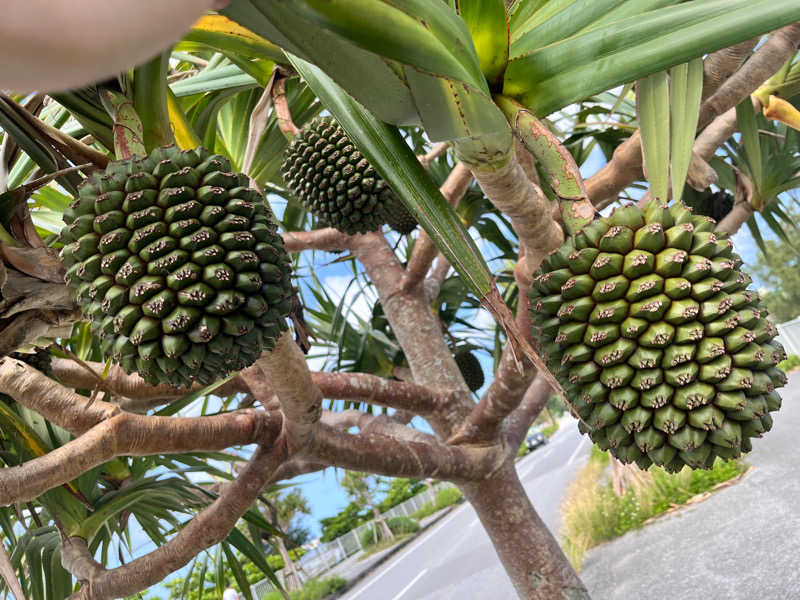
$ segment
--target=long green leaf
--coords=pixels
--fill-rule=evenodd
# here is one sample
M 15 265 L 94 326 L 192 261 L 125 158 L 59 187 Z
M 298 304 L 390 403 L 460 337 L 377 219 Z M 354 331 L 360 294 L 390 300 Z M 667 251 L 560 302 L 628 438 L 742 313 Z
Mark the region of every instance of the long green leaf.
M 678 200 L 684 188 L 691 159 L 692 149 L 695 137 L 702 93 L 703 77 L 703 60 L 698 58 L 686 63 L 673 67 L 670 71 L 670 119 L 671 141 L 671 186 L 673 199 Z
M 358 104 L 318 68 L 303 60 L 289 55 L 291 62 L 341 125 L 361 151 L 401 199 L 470 287 L 471 291 L 481 298 L 493 289 L 492 275 L 476 246 L 456 215 L 418 161 L 397 130 L 379 121 Z
M 227 16 L 290 52 L 319 66 L 359 101 L 370 108 L 382 120 L 398 124 L 418 125 L 418 117 L 413 98 L 405 82 L 401 69 L 375 54 L 357 47 L 339 36 L 305 19 L 292 7 L 276 2 L 260 2 L 256 0 L 241 0 L 231 3 L 224 11 Z M 366 79 L 363 73 L 370 73 Z
M 579 34 L 519 56 L 513 56 L 506 71 L 503 93 L 518 99 L 538 116 L 546 115 L 571 103 L 629 81 L 640 78 L 800 20 L 800 3 L 769 0 L 696 0 L 636 16 Z
M 741 141 L 752 181 L 756 191 L 753 200 L 760 199 L 764 184 L 764 172 L 762 162 L 762 152 L 758 129 L 751 99 L 747 96 L 736 108 L 737 119 L 741 136 Z M 761 210 L 762 206 L 756 205 L 755 210 Z
M 170 121 L 167 103 L 167 74 L 169 65 L 170 53 L 165 51 L 143 64 L 134 69 L 134 107 L 141 120 L 143 128 L 143 140 L 148 152 L 159 146 L 168 145 L 175 142 L 170 125 Z
M 644 78 L 638 82 L 637 95 L 637 112 L 642 140 L 646 176 L 650 184 L 650 193 L 652 200 L 667 202 L 669 185 L 670 139 L 670 121 L 668 81 L 666 72 L 659 72 Z
M 196 42 L 202 44 L 226 54 L 236 54 L 252 58 L 263 58 L 273 62 L 286 63 L 286 59 L 282 51 L 279 47 L 228 18 L 222 15 L 206 15 L 198 20 L 184 37 L 183 41 Z
M 458 13 L 464 21 L 470 33 L 480 65 L 481 70 L 491 87 L 502 83 L 502 76 L 506 66 L 509 53 L 509 38 L 507 17 L 503 0 L 458 0 L 457 5 Z
M 238 559 L 233 551 L 229 547 L 227 543 L 223 542 L 221 546 L 226 558 L 229 567 L 234 577 L 246 600 L 253 600 L 253 598 L 250 587 L 243 569 Z
M 538 24 L 514 41 L 511 46 L 511 56 L 518 56 L 560 40 L 564 39 L 574 34 L 627 1 L 628 0 L 576 0 L 556 14 Z
M 348 39 L 360 47 L 403 64 L 435 74 L 481 86 L 486 94 L 489 90 L 482 73 L 469 32 L 464 22 L 457 14 L 442 3 L 425 0 L 299 0 L 293 3 L 295 9 L 308 18 Z M 261 0 L 261 4 L 271 4 L 276 0 Z

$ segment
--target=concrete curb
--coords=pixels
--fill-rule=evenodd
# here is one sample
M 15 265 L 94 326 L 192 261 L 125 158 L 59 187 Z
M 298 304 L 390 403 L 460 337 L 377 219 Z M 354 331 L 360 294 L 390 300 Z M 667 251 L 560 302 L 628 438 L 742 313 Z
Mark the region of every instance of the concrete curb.
M 387 561 L 405 547 L 418 538 L 433 525 L 449 514 L 454 510 L 463 505 L 463 500 L 457 504 L 452 505 L 441 510 L 434 517 L 418 530 L 415 534 L 403 541 L 386 550 L 386 554 L 374 562 L 371 566 L 360 573 L 355 577 L 348 581 L 347 585 L 333 593 L 325 597 L 324 600 L 333 600 L 342 596 L 354 588 L 359 583 L 366 578 Z

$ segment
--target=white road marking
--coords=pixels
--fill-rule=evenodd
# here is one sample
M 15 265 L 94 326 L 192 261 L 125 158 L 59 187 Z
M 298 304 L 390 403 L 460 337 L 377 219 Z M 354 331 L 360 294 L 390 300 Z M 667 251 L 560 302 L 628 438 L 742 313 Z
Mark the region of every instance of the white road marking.
M 428 568 L 424 569 L 401 590 L 392 600 L 397 600 L 417 582 L 428 570 Z
M 431 531 L 426 535 L 417 543 L 412 543 L 412 546 L 396 558 L 380 573 L 374 577 L 363 587 L 352 595 L 348 596 L 349 600 L 353 600 L 360 595 L 382 577 L 392 570 L 402 559 L 408 556 L 426 542 L 433 538 L 433 534 L 437 533 L 445 525 L 460 513 L 460 511 L 468 506 L 467 503 L 458 508 L 449 516 L 436 525 L 434 530 Z
M 577 457 L 582 448 L 583 448 L 584 444 L 588 439 L 587 437 L 583 436 L 580 442 L 570 457 L 567 464 L 571 465 Z

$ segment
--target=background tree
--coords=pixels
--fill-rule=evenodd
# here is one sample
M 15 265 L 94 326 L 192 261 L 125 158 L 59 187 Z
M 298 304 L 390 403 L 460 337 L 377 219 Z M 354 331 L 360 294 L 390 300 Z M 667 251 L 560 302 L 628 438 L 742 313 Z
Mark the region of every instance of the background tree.
M 797 120 L 799 6 L 765 0 L 607 1 L 551 3 L 535 2 L 295 2 L 290 9 L 269 0 L 234 0 L 223 14 L 206 16 L 172 49 L 108 82 L 63 93 L 0 96 L 0 185 L 0 373 L 3 470 L 0 474 L 2 545 L 28 598 L 104 599 L 135 594 L 189 563 L 202 583 L 209 568 L 223 575 L 226 564 L 246 597 L 250 591 L 237 552 L 272 577 L 261 548 L 250 542 L 277 532 L 252 505 L 269 484 L 330 466 L 379 475 L 452 480 L 471 502 L 521 598 L 586 598 L 588 593 L 528 500 L 514 469 L 514 452 L 557 384 L 530 343 L 529 291 L 532 275 L 568 229 L 621 199 L 637 199 L 645 188 L 634 81 L 653 75 L 666 82 L 664 70 L 705 56 L 698 119 L 682 129 L 689 183 L 703 191 L 716 184 L 734 195 L 733 207 L 720 224 L 730 233 L 758 212 L 778 220 L 781 197 L 771 193 L 762 151 L 778 162 L 796 157 L 790 144 L 765 145 L 752 109 L 791 124 Z M 323 369 L 313 372 L 291 334 L 286 333 L 254 365 L 204 387 L 153 386 L 107 362 L 67 287 L 56 236 L 82 177 L 103 169 L 133 143 L 148 151 L 173 139 L 181 148 L 210 147 L 270 194 L 311 331 L 319 342 L 308 354 L 325 358 Z M 350 236 L 323 226 L 288 192 L 278 172 L 289 137 L 323 109 L 332 113 L 423 228 L 403 237 L 385 230 Z M 453 357 L 466 344 L 493 358 L 493 379 L 476 401 Z M 7 355 L 27 344 L 47 347 L 52 363 L 31 365 Z M 329 264 L 345 265 L 347 301 L 341 303 L 323 269 Z M 584 180 L 579 171 L 598 148 L 608 164 Z M 672 138 L 657 110 L 646 121 L 662 144 Z M 720 149 L 741 128 L 743 162 Z M 140 528 L 150 545 L 135 554 L 129 533 Z M 307 332 L 295 305 L 295 335 L 305 348 Z M 428 421 L 425 432 L 413 426 L 417 417 Z
M 273 490 L 264 494 L 268 504 L 264 510 L 265 518 L 289 537 L 296 516 L 312 514 L 307 499 L 299 489 L 294 489 L 284 494 L 279 490 Z M 287 548 L 285 539 L 280 536 L 275 536 L 274 543 L 284 561 L 284 576 L 288 589 L 301 589 L 302 583 L 297 568 L 292 559 Z
M 764 302 L 777 323 L 782 323 L 800 316 L 800 257 L 798 249 L 800 248 L 800 233 L 796 227 L 786 227 L 784 236 L 764 241 L 765 252 L 760 253 L 753 265 L 753 273 L 763 285 L 761 293 Z M 788 211 L 789 218 L 796 224 L 800 218 L 800 213 L 796 209 Z
M 378 489 L 382 482 L 382 478 L 365 473 L 353 471 L 347 471 L 340 481 L 340 484 L 349 496 L 358 504 L 363 507 L 368 507 L 372 512 L 376 525 L 373 530 L 374 540 L 376 544 L 378 540 L 377 526 L 381 528 L 381 539 L 386 540 L 394 539 L 394 535 L 388 525 L 386 519 L 381 513 L 376 502 L 374 497 Z

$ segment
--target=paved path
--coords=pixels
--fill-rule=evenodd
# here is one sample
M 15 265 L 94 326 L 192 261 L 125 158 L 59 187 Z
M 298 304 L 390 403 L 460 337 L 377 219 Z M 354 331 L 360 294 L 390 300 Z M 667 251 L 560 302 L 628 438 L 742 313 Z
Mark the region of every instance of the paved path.
M 346 594 L 341 600 L 510 600 L 517 597 L 480 522 L 471 506 L 464 504 L 445 517 L 395 555 Z M 559 504 L 565 488 L 585 461 L 590 445 L 587 439 L 579 434 L 573 420 L 567 418 L 548 445 L 538 449 L 516 464 L 520 477 L 536 508 L 551 531 L 557 531 L 559 526 Z
M 723 489 L 706 500 L 590 551 L 584 564 L 581 576 L 596 600 L 800 600 L 800 460 L 797 453 L 800 440 L 800 372 L 790 375 L 789 384 L 781 390 L 784 405 L 775 417 L 773 430 L 762 439 L 753 441 L 754 450 L 746 459 L 754 468 L 739 484 Z

